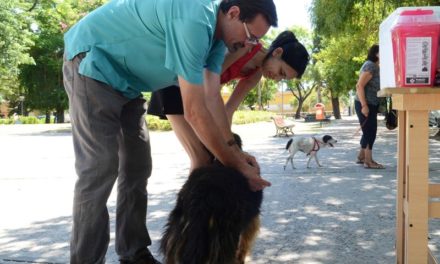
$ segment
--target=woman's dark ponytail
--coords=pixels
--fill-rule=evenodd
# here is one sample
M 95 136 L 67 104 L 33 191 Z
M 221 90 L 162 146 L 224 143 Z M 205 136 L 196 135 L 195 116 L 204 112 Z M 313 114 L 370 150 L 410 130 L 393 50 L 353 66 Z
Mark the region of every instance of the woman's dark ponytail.
M 284 31 L 278 35 L 269 48 L 266 56 L 265 61 L 270 57 L 271 57 L 274 50 L 280 47 L 283 49 L 283 53 L 281 57 L 288 65 L 295 69 L 298 74 L 297 78 L 301 78 L 306 68 L 310 58 L 308 53 L 306 49 L 303 44 L 299 42 L 294 33 L 290 31 Z

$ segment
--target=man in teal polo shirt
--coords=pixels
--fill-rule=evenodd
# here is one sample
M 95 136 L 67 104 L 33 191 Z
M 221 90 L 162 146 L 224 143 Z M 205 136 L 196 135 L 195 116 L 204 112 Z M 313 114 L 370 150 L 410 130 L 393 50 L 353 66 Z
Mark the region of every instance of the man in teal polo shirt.
M 71 244 L 71 263 L 104 263 L 109 240 L 109 218 L 106 203 L 116 179 L 118 179 L 118 189 L 115 244 L 121 263 L 157 263 L 147 248 L 151 243 L 146 224 L 147 195 L 146 187 L 152 166 L 149 137 L 144 118 L 145 109 L 141 91 L 153 91 L 176 83 L 181 87 L 185 116 L 204 144 L 224 165 L 236 168 L 248 178 L 252 190 L 260 190 L 271 184 L 260 177 L 259 167 L 255 158 L 241 151 L 234 143 L 220 94 L 208 98 L 204 95 L 211 89 L 219 91 L 221 67 L 226 47 L 231 51 L 243 46 L 246 41 L 261 38 L 271 26 L 277 26 L 277 16 L 273 0 L 225 0 L 221 2 L 210 0 L 113 0 L 87 15 L 65 34 L 65 59 L 63 67 L 64 83 L 69 99 L 77 173 L 78 177 L 75 187 Z

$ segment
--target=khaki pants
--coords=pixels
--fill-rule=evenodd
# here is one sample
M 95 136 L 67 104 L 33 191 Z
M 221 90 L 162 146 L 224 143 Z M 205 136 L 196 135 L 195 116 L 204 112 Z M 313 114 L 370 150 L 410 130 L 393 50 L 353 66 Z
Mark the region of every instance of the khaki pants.
M 109 241 L 109 215 L 106 203 L 117 178 L 116 239 L 115 244 L 117 252 L 121 260 L 133 260 L 143 253 L 151 243 L 146 224 L 147 198 L 147 181 L 151 173 L 152 163 L 149 136 L 144 117 L 145 111 L 145 100 L 141 98 L 131 99 L 126 98 L 106 84 L 78 74 L 78 66 L 85 54 L 80 54 L 71 61 L 65 60 L 63 66 L 64 85 L 69 97 L 70 113 L 76 162 L 75 166 L 78 177 L 75 187 L 73 206 L 73 224 L 70 249 L 71 256 L 70 261 L 75 264 L 105 263 L 105 257 Z

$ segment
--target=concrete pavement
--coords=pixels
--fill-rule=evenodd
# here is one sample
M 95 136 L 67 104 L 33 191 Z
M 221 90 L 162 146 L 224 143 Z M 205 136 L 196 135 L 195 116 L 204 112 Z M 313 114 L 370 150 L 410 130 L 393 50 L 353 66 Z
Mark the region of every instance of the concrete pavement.
M 296 169 L 283 169 L 286 156 L 284 148 L 288 138 L 273 137 L 276 129 L 271 121 L 233 127 L 234 131 L 241 135 L 245 150 L 257 157 L 262 170 L 262 176 L 272 182 L 272 187 L 266 189 L 262 211 L 262 228 L 248 263 L 332 263 L 336 264 L 369 263 L 394 263 L 394 243 L 396 164 L 396 131 L 388 131 L 381 122 L 374 152 L 375 159 L 387 167 L 383 170 L 368 170 L 355 163 L 360 135 L 354 135 L 358 126 L 355 117 L 344 117 L 344 120 L 334 120 L 321 128 L 317 123 L 296 122 L 297 126 L 294 130 L 298 135 L 329 134 L 339 140 L 334 149 L 321 149 L 318 154 L 323 167 L 318 169 L 312 160 L 312 169 L 306 169 L 306 156 L 299 152 L 295 158 Z M 0 127 L 0 263 L 68 263 L 68 245 L 71 222 L 70 218 L 75 177 L 72 143 L 69 125 L 14 125 Z M 153 240 L 152 251 L 158 257 L 158 243 L 167 216 L 173 206 L 176 194 L 188 175 L 188 160 L 173 132 L 151 132 L 154 167 L 149 183 L 148 227 Z M 433 181 L 440 181 L 439 142 L 430 140 L 430 176 Z M 110 245 L 107 256 L 107 263 L 118 263 L 114 248 L 114 223 L 116 194 L 114 190 L 108 202 L 112 229 Z M 440 255 L 437 248 L 440 243 L 440 222 L 434 219 L 430 224 L 431 247 L 436 255 Z

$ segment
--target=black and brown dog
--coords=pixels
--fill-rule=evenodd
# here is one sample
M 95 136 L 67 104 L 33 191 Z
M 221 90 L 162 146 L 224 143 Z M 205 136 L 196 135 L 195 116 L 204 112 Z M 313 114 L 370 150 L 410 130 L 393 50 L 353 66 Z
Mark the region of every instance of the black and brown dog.
M 178 194 L 176 205 L 169 217 L 161 242 L 161 250 L 164 255 L 164 263 L 169 264 L 233 264 L 244 263 L 246 256 L 250 251 L 260 226 L 260 208 L 263 196 L 262 191 L 254 192 L 250 190 L 247 179 L 239 171 L 217 164 L 211 166 L 195 169 L 190 175 L 188 179 Z

